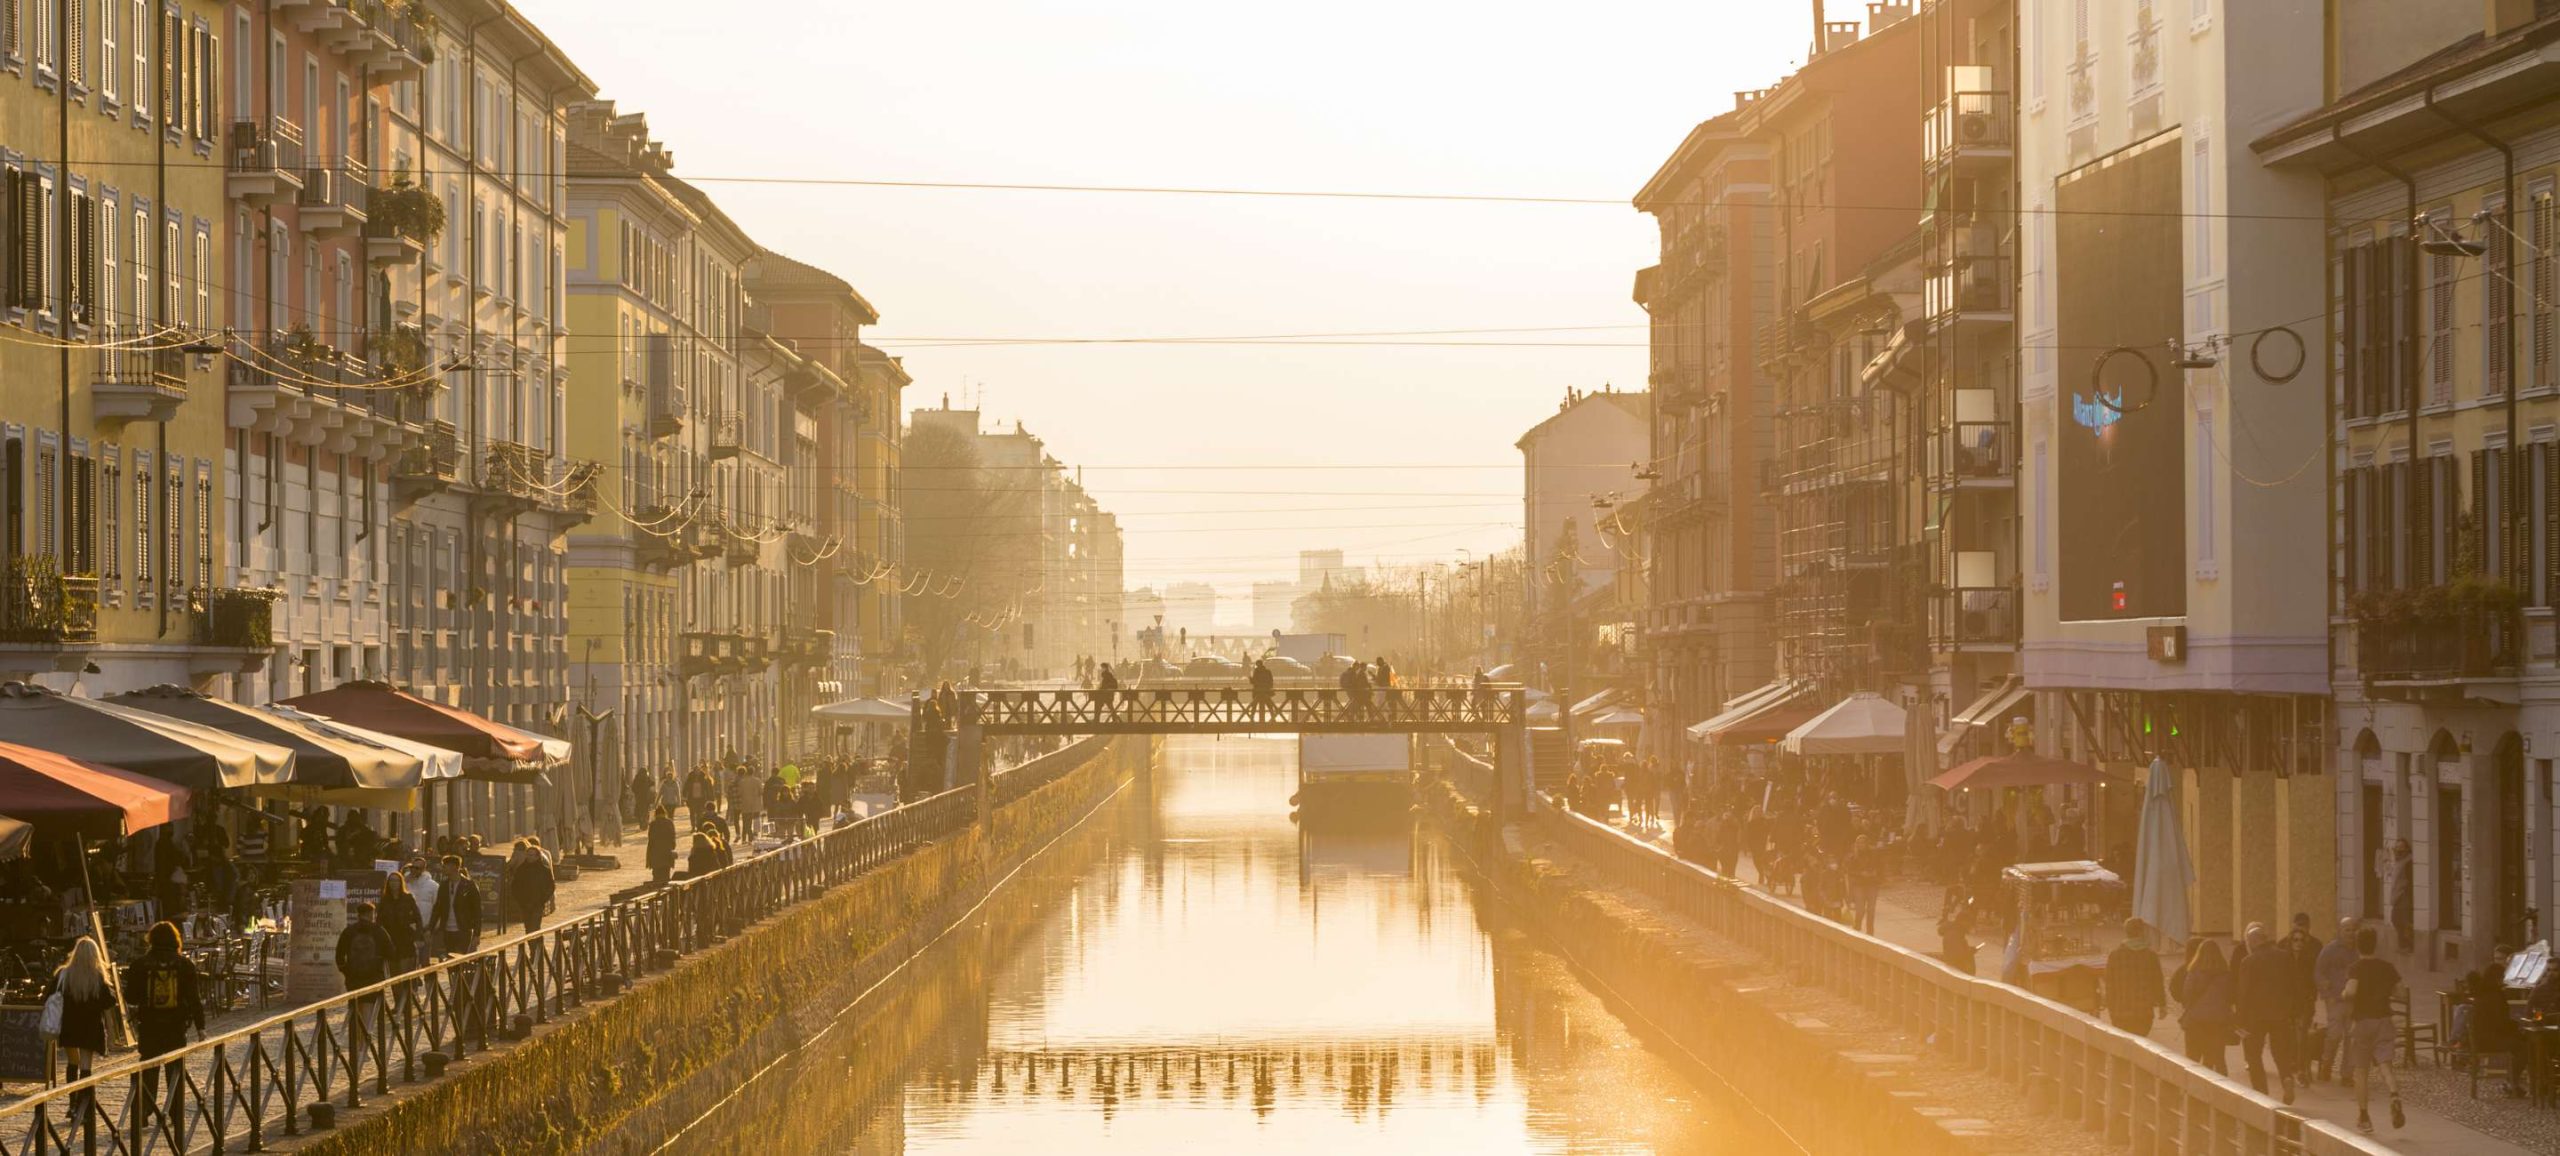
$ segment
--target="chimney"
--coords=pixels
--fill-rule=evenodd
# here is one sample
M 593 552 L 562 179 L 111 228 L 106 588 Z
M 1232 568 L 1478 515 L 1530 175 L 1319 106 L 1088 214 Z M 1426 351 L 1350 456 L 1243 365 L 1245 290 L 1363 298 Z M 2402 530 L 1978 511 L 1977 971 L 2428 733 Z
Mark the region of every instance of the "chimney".
M 2537 5 L 2535 0 L 2484 0 L 2485 8 L 2484 30 L 2488 38 L 2493 40 L 2535 20 Z
M 1868 4 L 1867 34 L 1871 36 L 1911 16 L 1913 12 L 1912 0 L 1883 0 Z

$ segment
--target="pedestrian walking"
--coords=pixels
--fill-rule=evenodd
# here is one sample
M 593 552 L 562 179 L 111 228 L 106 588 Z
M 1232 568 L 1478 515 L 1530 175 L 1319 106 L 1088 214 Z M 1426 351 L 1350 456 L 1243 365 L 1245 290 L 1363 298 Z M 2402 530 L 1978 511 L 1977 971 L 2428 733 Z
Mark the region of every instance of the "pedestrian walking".
M 2269 1090 L 2265 1053 L 2272 1050 L 2280 1098 L 2289 1105 L 2295 1098 L 2293 1031 L 2296 1002 L 2296 972 L 2291 953 L 2278 946 L 2263 923 L 2251 923 L 2243 934 L 2247 952 L 2234 969 L 2235 1006 L 2233 1019 L 2252 1087 L 2262 1094 Z
M 2402 981 L 2397 967 L 2378 956 L 2379 935 L 2372 927 L 2359 927 L 2354 935 L 2358 959 L 2351 965 L 2343 992 L 2352 1022 L 2348 1053 L 2349 1073 L 2355 1084 L 2359 1131 L 2369 1135 L 2374 1131 L 2369 1112 L 2371 1075 L 2378 1068 L 2388 1089 L 2390 1116 L 2394 1129 L 2404 1128 L 2406 1119 L 2391 1058 L 2396 1038 L 2391 1002 Z
M 505 874 L 506 907 L 512 919 L 528 933 L 538 930 L 555 894 L 556 882 L 549 858 L 539 845 L 538 838 L 530 836 L 515 843 Z
M 418 966 L 424 921 L 418 912 L 415 899 L 407 890 L 403 875 L 391 872 L 385 879 L 378 906 L 378 920 L 391 947 L 386 960 L 386 974 L 399 974 Z
M 765 788 L 767 777 L 758 775 L 751 767 L 741 766 L 735 770 L 729 788 L 730 805 L 729 812 L 737 817 L 739 828 L 747 837 L 753 838 L 760 828 L 760 817 L 770 810 L 767 804 Z M 772 773 L 777 778 L 780 773 L 778 768 Z
M 53 1034 L 65 1062 L 64 1080 L 71 1083 L 91 1075 L 96 1059 L 107 1050 L 106 1019 L 117 1003 L 107 977 L 104 954 L 95 938 L 84 936 L 75 942 L 64 963 L 55 971 L 47 997 L 48 1017 L 54 1019 Z M 51 1006 L 59 1002 L 58 1012 Z
M 686 868 L 688 878 L 699 878 L 718 869 L 722 855 L 720 841 L 713 828 L 698 825 L 693 832 L 688 852 Z
M 417 934 L 414 945 L 416 957 L 407 966 L 422 966 L 436 955 L 432 918 L 441 885 L 426 855 L 411 856 L 403 871 L 404 885 L 410 896 L 417 914 Z
M 146 951 L 142 958 L 127 966 L 122 983 L 140 1056 L 145 1061 L 182 1049 L 190 1026 L 201 1036 L 206 1025 L 200 993 L 200 977 L 194 964 L 183 955 L 183 940 L 177 924 L 165 920 L 151 925 L 146 934 Z M 164 1069 L 154 1066 L 143 1071 L 143 1097 L 156 1099 L 155 1081 Z M 173 1101 L 182 1094 L 183 1078 L 174 1062 L 165 1066 Z
M 477 951 L 483 922 L 483 899 L 477 882 L 466 869 L 460 855 L 446 855 L 440 862 L 443 874 L 437 899 L 428 925 L 434 933 L 439 957 Z
M 359 902 L 353 905 L 353 921 L 342 931 L 335 948 L 334 961 L 347 991 L 354 991 L 382 982 L 396 949 L 388 933 L 377 920 L 377 905 L 370 902 Z
M 2228 1074 L 2227 1055 L 2234 1012 L 2234 981 L 2220 946 L 2213 940 L 2199 937 L 2172 981 L 2181 1007 L 2180 1019 L 2188 1058 L 2222 1074 Z
M 668 807 L 657 806 L 648 825 L 646 860 L 652 874 L 653 885 L 663 886 L 668 882 L 676 860 L 676 827 Z
M 2362 928 L 2359 920 L 2349 917 L 2339 919 L 2336 938 L 2322 949 L 2315 962 L 2314 983 L 2323 1005 L 2326 1032 L 2320 1042 L 2320 1055 L 2314 1070 L 2314 1079 L 2348 1081 L 2352 1068 L 2348 1061 L 2353 1018 L 2344 993 L 2349 974 L 2358 956 L 2355 940 Z
M 2289 1031 L 2292 1040 L 2297 1083 L 2308 1085 L 2313 1069 L 2312 1059 L 2318 1052 L 2314 1027 L 2320 1003 L 2316 971 L 2323 944 L 2311 931 L 2309 914 L 2298 912 L 2293 916 L 2291 930 L 2278 945 L 2287 955 L 2292 970 L 2290 978 L 2291 1016 Z
M 2103 982 L 2104 1005 L 2112 1025 L 2132 1035 L 2147 1038 L 2159 1012 L 2165 1007 L 2166 998 L 2159 958 L 2148 941 L 2146 924 L 2138 918 L 2128 918 L 2123 925 L 2125 940 L 2107 956 Z

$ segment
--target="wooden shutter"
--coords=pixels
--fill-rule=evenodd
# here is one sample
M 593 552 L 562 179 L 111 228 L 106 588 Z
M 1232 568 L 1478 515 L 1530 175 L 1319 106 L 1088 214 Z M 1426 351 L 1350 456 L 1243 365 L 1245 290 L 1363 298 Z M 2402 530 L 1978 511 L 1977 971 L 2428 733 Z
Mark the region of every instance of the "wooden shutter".
M 2551 443 L 2536 443 L 2542 460 L 2541 479 L 2543 510 L 2537 526 L 2543 542 L 2542 555 L 2544 591 L 2543 605 L 2560 605 L 2560 452 Z
M 14 172 L 11 200 L 15 229 L 16 260 L 15 301 L 18 307 L 31 310 L 42 307 L 45 287 L 42 283 L 42 262 L 43 226 L 39 180 L 32 173 Z
M 89 57 L 87 6 L 89 0 L 64 0 L 67 49 L 64 62 L 65 74 L 72 84 L 86 86 L 89 81 L 87 65 Z
M 2363 520 L 2367 503 L 2362 490 L 2368 483 L 2368 469 L 2350 468 L 2342 479 L 2342 518 L 2341 567 L 2345 578 L 2344 589 L 2351 594 L 2366 590 L 2366 572 L 2364 568 L 2366 531 Z
M 2411 507 L 2409 566 L 2406 585 L 2417 589 L 2433 584 L 2435 459 L 2424 458 L 2410 464 L 2411 491 L 2408 499 Z
M 2490 450 L 2483 449 L 2469 454 L 2468 513 L 2469 528 L 2462 535 L 2465 540 L 2459 548 L 2468 550 L 2474 571 L 2485 575 L 2488 571 L 2489 554 L 2490 474 Z
M 2528 350 L 2529 374 L 2524 384 L 2530 389 L 2553 385 L 2554 328 L 2553 301 L 2555 291 L 2552 246 L 2560 241 L 2553 233 L 2554 198 L 2548 193 L 2533 198 L 2529 227 L 2531 236 L 2527 307 L 2531 319 Z
M 2364 344 L 2358 323 L 2363 314 L 2360 305 L 2369 254 L 2369 246 L 2358 245 L 2346 249 L 2341 253 L 2339 297 L 2340 304 L 2339 331 L 2345 351 L 2339 403 L 2342 411 L 2350 418 L 2366 416 L 2363 393 L 2365 379 L 2363 359 Z

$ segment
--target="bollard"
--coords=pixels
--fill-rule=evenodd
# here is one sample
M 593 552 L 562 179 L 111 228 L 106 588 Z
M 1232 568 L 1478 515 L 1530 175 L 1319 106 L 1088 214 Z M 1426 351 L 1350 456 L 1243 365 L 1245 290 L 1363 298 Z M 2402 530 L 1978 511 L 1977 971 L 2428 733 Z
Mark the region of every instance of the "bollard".
M 668 948 L 660 948 L 651 955 L 651 963 L 653 967 L 661 970 L 674 967 L 678 961 L 679 955 L 675 950 Z
M 440 1051 L 429 1051 L 421 1054 L 420 1060 L 425 1072 L 425 1077 L 430 1080 L 440 1077 L 449 1065 L 451 1057 Z
M 316 1101 L 308 1106 L 307 1110 L 312 1128 L 316 1130 L 329 1130 L 334 1128 L 336 1106 L 326 1101 Z
M 510 1018 L 506 1034 L 511 1039 L 520 1041 L 529 1037 L 533 1027 L 533 1019 L 528 1013 L 518 1013 Z

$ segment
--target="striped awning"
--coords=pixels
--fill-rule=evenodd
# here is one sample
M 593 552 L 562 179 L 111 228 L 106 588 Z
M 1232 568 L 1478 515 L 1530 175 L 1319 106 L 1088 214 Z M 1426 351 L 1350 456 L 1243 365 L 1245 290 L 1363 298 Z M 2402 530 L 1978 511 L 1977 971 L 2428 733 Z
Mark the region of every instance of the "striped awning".
M 1732 745 L 1776 741 L 1815 716 L 1816 708 L 1805 700 L 1810 687 L 1802 681 L 1782 680 L 1762 687 L 1728 703 L 1724 712 L 1686 728 L 1690 740 L 1717 745 Z

